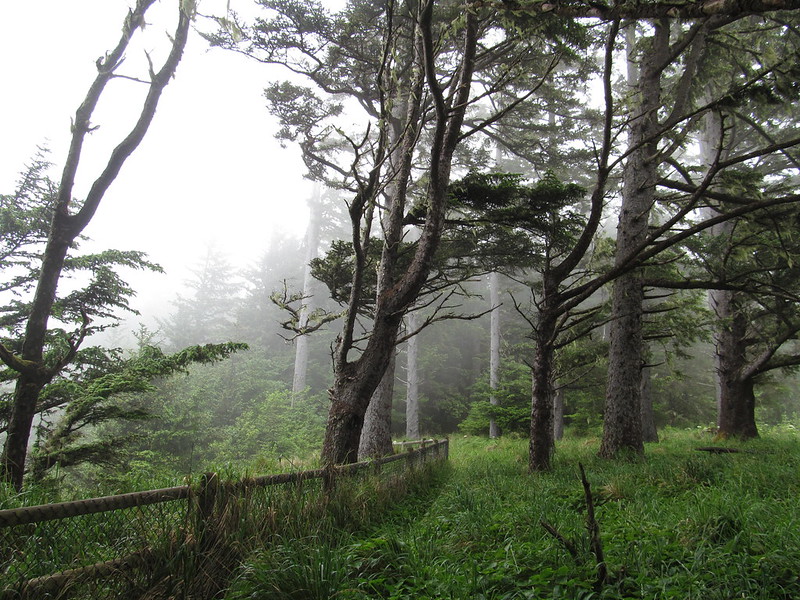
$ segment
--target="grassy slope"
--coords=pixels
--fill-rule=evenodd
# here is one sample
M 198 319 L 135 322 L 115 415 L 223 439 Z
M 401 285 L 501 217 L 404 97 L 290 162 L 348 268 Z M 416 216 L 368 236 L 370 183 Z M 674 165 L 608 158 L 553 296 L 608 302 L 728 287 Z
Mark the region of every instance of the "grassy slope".
M 567 441 L 559 446 L 552 474 L 527 476 L 525 440 L 454 439 L 451 444 L 451 466 L 445 470 L 431 495 L 404 500 L 378 523 L 353 534 L 332 530 L 301 540 L 286 540 L 257 557 L 231 591 L 228 598 L 492 598 L 694 598 L 706 600 L 741 598 L 800 598 L 800 439 L 793 433 L 774 434 L 742 446 L 742 453 L 714 455 L 693 450 L 710 442 L 698 434 L 672 432 L 660 444 L 648 446 L 646 462 L 612 463 L 595 458 L 597 440 Z M 595 565 L 586 537 L 584 497 L 577 466 L 584 463 L 597 503 L 597 516 L 611 579 L 601 590 L 595 588 Z M 540 526 L 541 519 L 550 523 L 579 548 L 577 559 Z

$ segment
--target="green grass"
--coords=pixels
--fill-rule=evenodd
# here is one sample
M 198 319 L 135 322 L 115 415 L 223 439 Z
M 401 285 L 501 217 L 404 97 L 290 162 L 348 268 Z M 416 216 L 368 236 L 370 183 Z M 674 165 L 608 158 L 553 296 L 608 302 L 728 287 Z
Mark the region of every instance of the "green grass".
M 703 432 L 666 431 L 660 444 L 648 445 L 645 461 L 612 462 L 596 458 L 598 440 L 569 440 L 559 445 L 551 474 L 528 475 L 526 439 L 457 438 L 451 441 L 451 465 L 427 482 L 427 493 L 410 495 L 390 508 L 376 511 L 367 523 L 344 518 L 329 520 L 310 534 L 277 538 L 250 558 L 226 597 L 230 600 L 248 598 L 353 598 L 550 599 L 627 598 L 727 600 L 732 598 L 769 599 L 800 598 L 800 439 L 794 431 L 768 432 L 761 439 L 740 445 L 740 453 L 716 455 L 694 450 L 712 443 Z M 596 564 L 588 545 L 584 496 L 577 464 L 583 463 L 591 484 L 610 578 L 601 588 L 596 585 Z M 573 556 L 540 525 L 544 519 L 577 547 L 577 556 Z M 367 492 L 359 502 L 365 507 L 374 501 Z

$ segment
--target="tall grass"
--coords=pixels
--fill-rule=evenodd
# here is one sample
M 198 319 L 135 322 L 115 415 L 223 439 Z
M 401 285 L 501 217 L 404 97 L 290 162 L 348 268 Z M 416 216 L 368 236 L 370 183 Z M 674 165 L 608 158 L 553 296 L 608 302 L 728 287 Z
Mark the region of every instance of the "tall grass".
M 350 520 L 327 520 L 307 535 L 279 537 L 252 556 L 226 598 L 343 598 L 562 599 L 616 598 L 729 600 L 733 598 L 774 599 L 800 598 L 800 438 L 793 432 L 771 432 L 748 444 L 729 443 L 740 452 L 716 455 L 694 449 L 712 443 L 703 432 L 666 431 L 660 444 L 648 445 L 645 461 L 612 462 L 596 458 L 598 440 L 569 440 L 559 445 L 551 474 L 527 474 L 527 440 L 462 438 L 451 441 L 451 469 L 427 497 L 411 496 L 394 508 L 368 510 L 379 503 L 370 492 L 361 492 L 366 526 Z M 588 544 L 584 496 L 577 465 L 583 462 L 591 484 L 610 578 L 601 588 L 596 585 L 596 564 Z M 574 556 L 541 526 L 541 520 L 551 524 L 577 549 Z
M 412 519 L 409 512 L 416 514 L 416 509 L 426 503 L 450 470 L 448 465 L 432 463 L 405 471 L 339 479 L 332 494 L 324 494 L 318 490 L 301 498 L 284 496 L 281 504 L 271 503 L 270 523 L 259 535 L 253 536 L 253 527 L 244 529 L 247 539 L 242 539 L 242 546 L 248 549 L 249 555 L 239 568 L 225 597 L 229 599 L 262 598 L 291 599 L 326 599 L 340 596 L 347 587 L 353 571 L 357 569 L 353 555 L 348 549 L 353 540 L 368 533 L 390 516 L 405 522 Z

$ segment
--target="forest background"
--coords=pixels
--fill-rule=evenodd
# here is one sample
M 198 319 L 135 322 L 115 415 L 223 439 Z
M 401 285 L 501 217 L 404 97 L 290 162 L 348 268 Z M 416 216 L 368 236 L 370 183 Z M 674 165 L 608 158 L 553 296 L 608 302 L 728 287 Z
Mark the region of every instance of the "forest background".
M 600 435 L 606 407 L 611 315 L 611 277 L 617 251 L 613 239 L 626 193 L 624 165 L 634 164 L 635 149 L 656 143 L 660 192 L 646 199 L 652 229 L 669 224 L 650 244 L 697 225 L 700 211 L 792 196 L 798 175 L 794 154 L 796 74 L 791 67 L 798 40 L 788 17 L 758 17 L 715 23 L 704 32 L 690 23 L 629 26 L 625 35 L 593 25 L 530 24 L 517 14 L 486 31 L 503 30 L 520 53 L 519 63 L 496 61 L 477 78 L 489 89 L 504 80 L 506 96 L 474 95 L 468 125 L 483 135 L 459 145 L 448 195 L 452 236 L 431 300 L 408 314 L 426 327 L 399 344 L 393 385 L 380 391 L 391 400 L 393 435 L 484 434 L 531 435 L 531 371 L 543 323 L 536 316 L 549 263 L 569 254 L 596 215 L 589 247 L 568 285 L 600 281 L 567 316 L 577 325 L 563 330 L 550 380 L 553 435 Z M 305 161 L 313 177 L 325 183 L 291 197 L 312 207 L 304 237 L 272 235 L 268 247 L 244 269 L 211 247 L 191 262 L 196 266 L 167 313 L 127 336 L 130 325 L 109 329 L 130 307 L 133 290 L 115 275 L 128 269 L 159 270 L 144 255 L 97 253 L 75 265 L 92 273 L 63 291 L 61 307 L 52 314 L 66 326 L 52 329 L 51 347 L 75 347 L 78 360 L 57 374 L 37 411 L 29 476 L 37 480 L 123 483 L 168 474 L 187 474 L 225 463 L 260 471 L 290 464 L 320 447 L 330 403 L 331 358 L 353 268 L 347 240 L 353 228 L 343 207 L 358 189 L 358 175 L 330 167 L 332 154 L 345 163 L 375 150 L 328 123 L 340 117 L 328 99 L 317 104 L 292 84 L 272 84 L 266 96 L 285 144 L 304 139 Z M 755 333 L 780 344 L 784 356 L 792 357 L 797 334 L 794 232 L 782 225 L 794 223 L 796 209 L 783 207 L 737 218 L 732 227 L 696 237 L 649 262 L 645 317 L 640 334 L 649 343 L 646 359 L 635 363 L 641 398 L 652 401 L 654 426 L 716 427 L 715 324 L 767 317 Z M 7 228 L 26 242 L 9 246 L 5 345 L 14 350 L 32 281 L 18 272 L 35 273 L 45 237 L 48 199 L 58 186 L 49 175 L 48 156 L 32 158 L 15 192 L 3 197 Z M 759 423 L 792 423 L 798 412 L 796 361 L 789 361 L 759 375 L 755 398 Z M 667 63 L 649 74 L 660 76 L 662 130 L 623 144 L 641 108 L 634 90 L 659 46 L 672 52 Z M 273 25 L 289 14 L 319 25 L 311 34 L 330 43 L 321 6 L 273 3 Z M 216 19 L 221 31 L 205 36 L 218 46 L 258 38 L 229 12 Z M 725 317 L 707 307 L 708 289 L 716 287 L 745 294 L 739 314 Z M 495 203 L 522 198 L 529 202 L 527 212 L 493 219 L 474 215 Z M 367 28 L 377 8 L 361 4 L 327 19 Z M 444 64 L 463 23 L 448 12 L 439 26 Z M 101 308 L 87 320 L 87 288 L 95 289 L 100 274 L 114 295 L 90 298 Z M 485 241 L 524 250 L 530 260 L 482 252 Z M 543 40 L 557 51 L 560 63 L 524 54 Z M 110 374 L 132 378 L 111 392 L 97 392 L 96 384 Z M 701 68 L 714 85 L 692 90 L 686 75 Z M 411 198 L 424 198 L 425 169 L 417 166 Z M 309 324 L 309 307 L 325 324 L 309 336 L 294 336 Z M 702 175 L 719 168 L 724 152 L 730 168 L 711 184 Z M 458 222 L 485 235 L 477 242 L 459 237 Z M 409 203 L 407 231 L 426 224 Z M 186 354 L 186 347 L 216 344 L 209 354 Z M 772 36 L 754 51 L 745 42 L 767 32 Z M 422 134 L 414 161 L 425 162 L 427 139 Z M 371 304 L 361 297 L 357 312 L 366 323 Z M 7 358 L 6 382 L 15 381 L 14 358 Z M 476 229 L 484 221 L 504 226 L 503 232 Z M 735 74 L 719 66 L 733 56 L 738 61 Z M 285 51 L 298 49 L 288 28 Z M 538 69 L 525 81 L 525 69 L 538 60 Z M 313 282 L 308 265 L 316 256 L 315 272 L 320 281 Z M 295 291 L 314 302 L 305 309 Z M 10 409 L 13 395 L 10 388 L 3 401 Z M 484 112 L 500 106 L 497 118 Z M 774 321 L 788 325 L 778 334 Z M 406 333 L 420 327 L 406 322 Z

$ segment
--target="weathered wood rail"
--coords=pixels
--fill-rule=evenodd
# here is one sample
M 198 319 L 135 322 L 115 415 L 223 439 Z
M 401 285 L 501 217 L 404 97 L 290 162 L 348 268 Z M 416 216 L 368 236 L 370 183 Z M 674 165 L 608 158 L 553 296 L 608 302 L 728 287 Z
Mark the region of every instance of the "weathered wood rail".
M 230 506 L 252 496 L 254 490 L 290 485 L 300 486 L 309 481 L 324 480 L 327 485 L 338 478 L 363 472 L 380 473 L 387 464 L 401 463 L 403 471 L 428 462 L 448 459 L 448 439 L 397 443 L 400 453 L 383 458 L 329 468 L 254 477 L 222 484 L 216 474 L 204 474 L 199 485 L 188 485 L 68 502 L 0 510 L 0 600 L 47 597 L 66 598 L 77 594 L 83 597 L 117 597 L 137 571 L 152 569 L 155 560 L 168 561 L 170 552 L 194 553 L 200 556 L 221 539 L 221 513 L 231 513 Z M 94 586 L 89 593 L 79 590 L 88 583 Z M 260 508 L 273 511 L 268 499 Z

